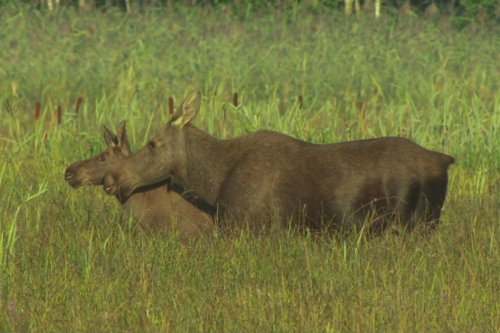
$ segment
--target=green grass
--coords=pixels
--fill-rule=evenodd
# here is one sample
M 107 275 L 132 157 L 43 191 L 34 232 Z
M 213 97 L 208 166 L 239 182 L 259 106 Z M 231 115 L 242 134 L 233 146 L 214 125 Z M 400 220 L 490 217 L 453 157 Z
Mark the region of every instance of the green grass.
M 267 332 L 272 331 L 489 332 L 500 331 L 500 261 L 499 241 L 500 139 L 500 40 L 496 31 L 452 30 L 445 21 L 431 22 L 408 18 L 396 20 L 386 16 L 377 24 L 370 17 L 346 19 L 341 13 L 326 11 L 313 15 L 299 9 L 265 14 L 241 13 L 234 15 L 194 8 L 123 15 L 117 13 L 82 15 L 68 11 L 50 16 L 30 11 L 1 12 L 0 85 L 0 296 L 0 331 L 187 331 Z M 312 238 L 307 235 L 251 236 L 243 232 L 232 237 L 203 240 L 186 244 L 177 237 L 148 236 L 133 231 L 121 215 L 119 205 L 99 188 L 72 189 L 63 181 L 63 171 L 71 162 L 92 156 L 103 149 L 102 124 L 115 129 L 121 119 L 127 119 L 131 142 L 137 150 L 168 118 L 168 97 L 173 96 L 177 104 L 192 89 L 201 89 L 204 99 L 196 125 L 219 137 L 229 138 L 267 127 L 308 141 L 322 143 L 392 135 L 408 137 L 426 147 L 454 155 L 458 162 L 450 169 L 450 187 L 442 222 L 434 238 L 388 236 L 366 242 L 353 235 L 344 239 Z M 40 119 L 34 120 L 36 101 L 42 104 Z M 232 106 L 233 92 L 238 92 L 241 106 Z M 74 113 L 77 97 L 84 98 L 78 114 Z M 61 125 L 57 120 L 57 106 L 63 108 Z M 304 95 L 303 109 L 298 107 L 297 96 Z

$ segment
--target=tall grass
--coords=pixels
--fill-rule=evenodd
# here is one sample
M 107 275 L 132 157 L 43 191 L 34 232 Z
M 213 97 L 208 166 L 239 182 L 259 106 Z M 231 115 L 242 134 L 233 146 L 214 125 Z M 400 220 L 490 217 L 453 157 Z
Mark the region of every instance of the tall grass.
M 342 331 L 499 331 L 500 309 L 496 298 L 500 289 L 499 213 L 500 107 L 500 41 L 494 31 L 455 31 L 445 23 L 385 17 L 377 24 L 369 18 L 347 19 L 335 12 L 304 13 L 299 9 L 285 12 L 229 14 L 223 11 L 175 8 L 168 11 L 153 11 L 125 16 L 116 13 L 81 15 L 67 10 L 50 16 L 31 11 L 2 12 L 0 60 L 0 199 L 0 331 Z M 344 239 L 314 238 L 310 235 L 252 236 L 242 232 L 230 237 L 183 243 L 176 237 L 138 234 L 100 187 L 73 190 L 63 182 L 63 171 L 72 161 L 87 158 L 103 149 L 102 124 L 115 128 L 120 120 L 127 118 L 130 140 L 137 149 L 168 119 L 168 97 L 173 96 L 178 104 L 188 90 L 201 89 L 204 99 L 196 125 L 219 137 L 228 138 L 264 128 L 277 130 L 308 141 L 321 143 L 391 135 L 409 137 L 426 147 L 456 156 L 457 162 L 450 171 L 450 187 L 441 225 L 433 238 L 388 236 L 366 242 L 354 234 Z M 234 92 L 238 92 L 239 106 L 232 103 Z M 41 112 L 35 119 L 37 101 Z M 76 108 L 79 96 L 84 102 Z M 298 95 L 304 98 L 300 108 Z

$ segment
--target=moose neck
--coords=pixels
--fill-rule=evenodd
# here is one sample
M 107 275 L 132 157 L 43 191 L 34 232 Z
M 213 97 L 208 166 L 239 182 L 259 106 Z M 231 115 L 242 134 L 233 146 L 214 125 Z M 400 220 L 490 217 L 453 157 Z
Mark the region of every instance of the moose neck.
M 202 131 L 191 125 L 187 125 L 185 129 L 186 147 L 186 163 L 177 175 L 174 175 L 174 181 L 184 187 L 187 191 L 191 191 L 209 204 L 214 205 L 221 187 L 229 172 L 241 155 L 245 153 L 247 149 L 242 144 L 242 138 L 223 140 L 218 139 L 203 131 Z
M 115 195 L 115 197 L 120 203 L 122 206 L 126 207 L 131 204 L 131 199 L 132 201 L 134 197 L 138 198 L 142 196 L 147 196 L 149 192 L 150 192 L 161 187 L 165 187 L 165 192 L 169 191 L 168 190 L 168 184 L 170 183 L 170 179 L 167 179 L 160 182 L 150 185 L 138 188 L 129 196 L 128 197 L 122 196 L 119 193 Z

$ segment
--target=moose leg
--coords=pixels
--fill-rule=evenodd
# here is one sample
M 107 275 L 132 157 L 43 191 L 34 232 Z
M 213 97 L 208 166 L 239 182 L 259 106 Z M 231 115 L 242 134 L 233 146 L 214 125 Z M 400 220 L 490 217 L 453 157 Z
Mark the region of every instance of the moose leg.
M 446 173 L 439 177 L 435 178 L 425 184 L 423 195 L 424 198 L 420 200 L 422 207 L 419 207 L 420 213 L 419 211 L 420 219 L 425 223 L 424 227 L 428 233 L 432 233 L 440 222 L 441 214 L 447 191 L 448 177 Z
M 269 205 L 264 205 L 252 199 L 252 195 L 232 196 L 229 197 L 224 195 L 218 198 L 218 214 L 220 225 L 224 228 L 232 229 L 235 228 L 246 228 L 255 231 L 272 228 L 279 223 L 280 218 L 279 209 Z
M 399 221 L 403 223 L 404 231 L 412 232 L 419 222 L 413 218 L 415 212 L 418 208 L 419 201 L 422 191 L 422 186 L 420 182 L 412 182 L 408 188 L 406 193 L 403 197 L 400 204 L 397 209 Z
M 381 234 L 390 228 L 391 224 L 400 225 L 405 232 L 412 232 L 416 225 L 416 221 L 414 221 L 413 217 L 418 205 L 422 187 L 419 182 L 413 182 L 408 185 L 400 187 L 400 191 L 394 194 L 387 193 L 386 206 L 383 212 L 378 213 L 380 221 L 369 230 L 377 234 Z

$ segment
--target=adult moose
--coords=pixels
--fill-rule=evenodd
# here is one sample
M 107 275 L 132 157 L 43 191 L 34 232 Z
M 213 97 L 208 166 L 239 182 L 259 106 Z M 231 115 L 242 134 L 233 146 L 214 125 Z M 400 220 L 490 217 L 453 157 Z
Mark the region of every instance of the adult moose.
M 447 190 L 449 166 L 455 161 L 453 157 L 426 149 L 411 141 L 403 138 L 391 137 L 321 145 L 304 142 L 283 134 L 271 131 L 259 131 L 239 138 L 220 140 L 190 124 L 200 109 L 201 97 L 200 92 L 192 92 L 185 99 L 158 135 L 150 141 L 134 155 L 122 160 L 109 170 L 104 179 L 104 190 L 111 195 L 119 193 L 127 196 L 137 188 L 165 180 L 170 177 L 181 186 L 192 191 L 208 203 L 217 207 L 221 225 L 241 224 L 248 223 L 251 227 L 270 226 L 271 221 L 283 225 L 288 223 L 317 230 L 355 226 L 359 228 L 368 220 L 372 221 L 371 228 L 377 232 L 383 231 L 391 220 L 400 221 L 407 230 L 413 230 L 419 221 L 424 221 L 427 228 L 434 229 L 439 222 Z
M 209 214 L 196 207 L 170 188 L 167 181 L 163 181 L 143 187 L 137 189 L 125 196 L 116 194 L 116 197 L 125 211 L 132 215 L 137 221 L 140 227 L 146 231 L 157 231 L 165 233 L 177 231 L 185 238 L 210 233 L 214 228 L 213 217 Z M 124 158 L 132 155 L 126 131 L 126 124 L 123 120 L 119 126 L 117 136 L 104 125 L 104 137 L 108 147 L 105 151 L 87 160 L 76 162 L 66 169 L 64 178 L 72 187 L 76 189 L 83 185 L 102 185 L 104 176 L 108 169 Z

